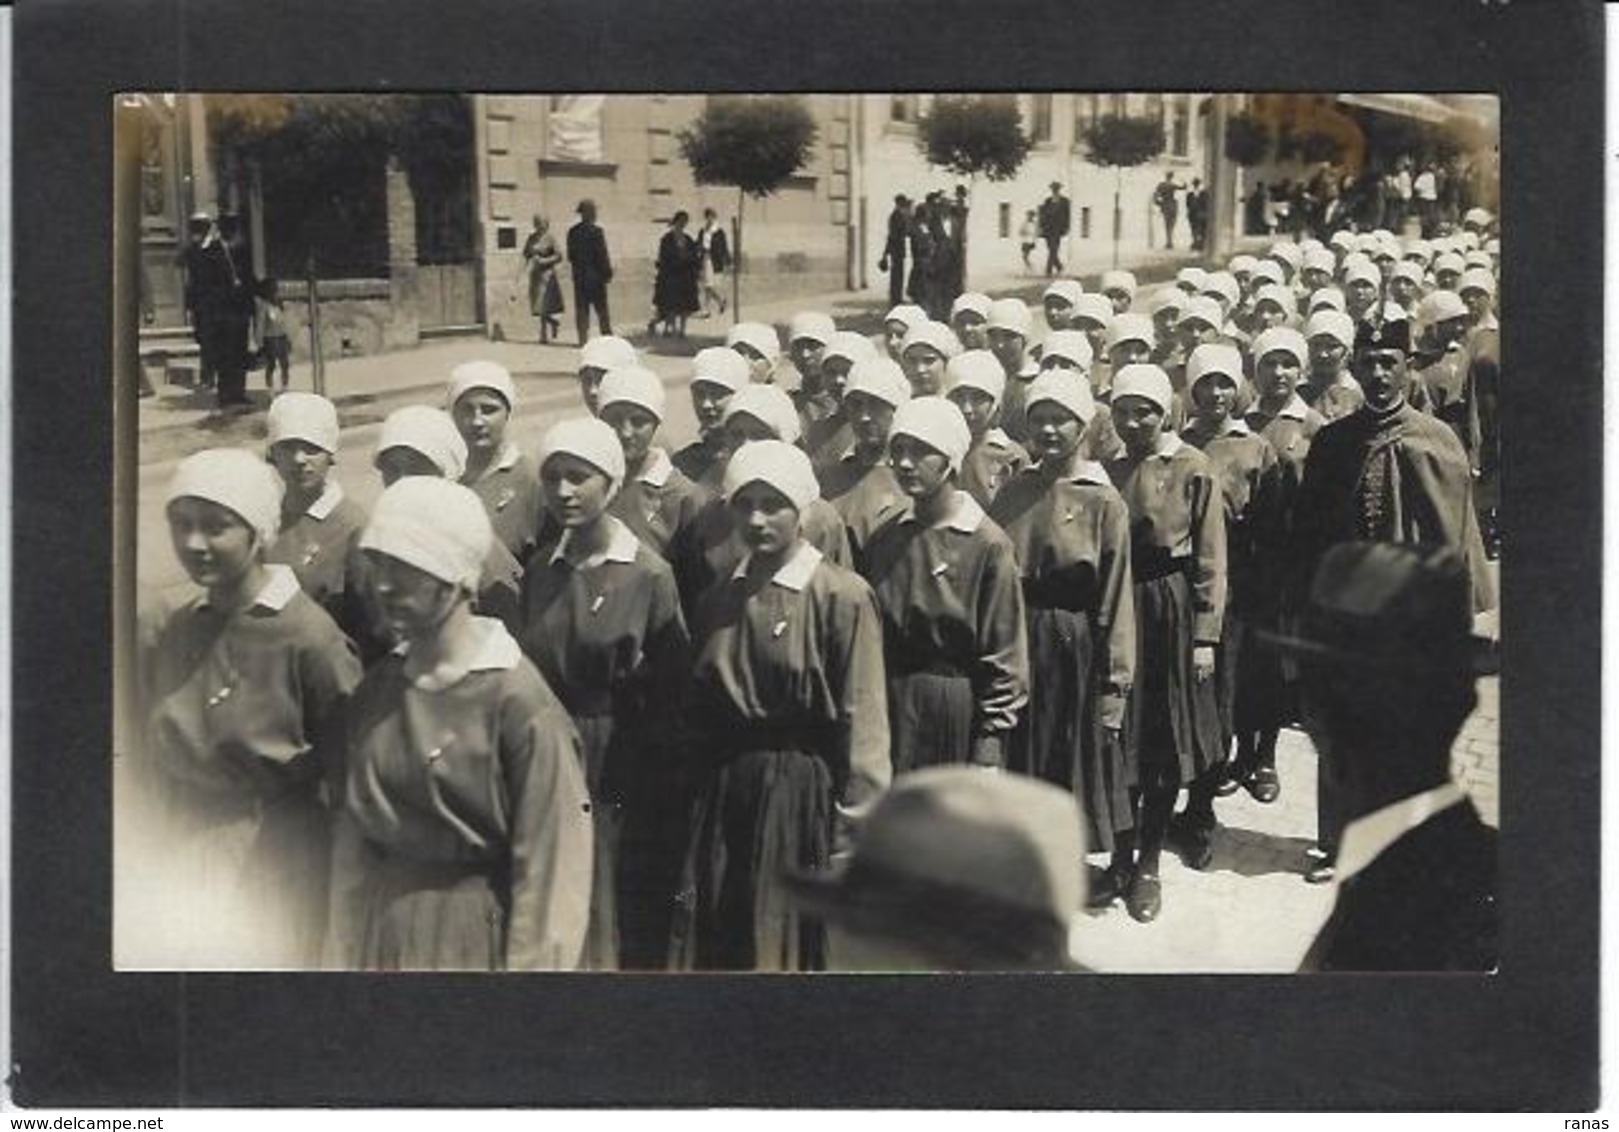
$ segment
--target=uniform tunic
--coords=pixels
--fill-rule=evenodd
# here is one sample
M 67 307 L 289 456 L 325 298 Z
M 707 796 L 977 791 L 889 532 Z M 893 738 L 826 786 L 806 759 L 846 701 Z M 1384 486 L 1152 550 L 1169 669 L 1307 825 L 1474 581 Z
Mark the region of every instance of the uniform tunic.
M 608 517 L 613 530 L 605 551 L 575 564 L 568 556 L 569 532 L 537 549 L 524 576 L 524 630 L 520 643 L 574 720 L 581 736 L 596 829 L 591 938 L 587 946 L 587 965 L 596 968 L 661 966 L 667 954 L 667 919 L 675 880 L 667 863 L 681 848 L 667 821 L 679 813 L 673 762 L 677 754 L 678 699 L 689 671 L 690 645 L 671 568 L 621 521 Z
M 712 489 L 718 482 L 713 473 L 716 466 L 722 467 L 726 456 L 723 441 L 717 433 L 712 437 L 702 437 L 682 448 L 672 456 L 671 461 L 676 469 L 695 485 Z
M 492 970 L 571 969 L 578 965 L 586 932 L 592 879 L 591 809 L 576 731 L 556 696 L 499 623 L 479 618 L 485 645 L 466 673 L 438 680 L 407 677 L 403 647 L 371 668 L 355 694 L 349 715 L 345 807 L 337 824 L 329 959 L 342 966 L 387 970 Z
M 496 538 L 518 562 L 525 558 L 537 541 L 542 504 L 537 473 L 532 463 L 515 445 L 507 442 L 488 468 L 475 478 L 469 473 L 461 482 L 476 493 L 483 502 L 494 527 Z
M 819 475 L 827 468 L 838 463 L 855 444 L 855 437 L 851 426 L 840 409 L 821 418 L 804 423 L 800 445 L 810 457 L 813 467 Z
M 1144 789 L 1165 788 L 1190 783 L 1224 760 L 1214 681 L 1195 679 L 1192 654 L 1196 644 L 1219 645 L 1227 597 L 1226 544 L 1221 498 L 1212 467 L 1202 453 L 1168 432 L 1161 437 L 1157 452 L 1138 461 L 1127 455 L 1109 463 L 1106 469 L 1129 508 L 1137 637 L 1136 672 L 1125 729 L 1127 753 Z
M 326 911 L 329 840 L 325 795 L 337 776 L 344 707 L 362 672 L 352 646 L 328 615 L 303 592 L 289 567 L 273 565 L 266 586 L 247 610 L 221 615 L 201 597 L 177 609 L 154 635 L 141 667 L 147 732 L 139 766 L 172 851 L 161 876 L 175 902 L 162 910 L 184 957 L 176 966 L 303 967 L 318 961 Z
M 836 464 L 819 474 L 822 498 L 836 510 L 846 528 L 855 567 L 859 569 L 871 537 L 882 526 L 895 518 L 908 507 L 908 498 L 900 488 L 885 455 L 879 453 L 874 459 L 867 459 L 857 451 L 846 455 Z
M 1066 477 L 1056 478 L 1035 467 L 1023 470 L 998 495 L 990 513 L 1010 538 L 1020 570 L 1027 612 L 1031 678 L 1029 702 L 1012 737 L 1008 759 L 1010 769 L 1044 779 L 1076 794 L 1088 822 L 1091 848 L 1111 852 L 1115 832 L 1133 828 L 1130 789 L 1134 784 L 1122 745 L 1106 736 L 1105 727 L 1120 728 L 1135 670 L 1136 630 L 1130 575 L 1129 521 L 1126 507 L 1101 465 L 1084 460 Z
M 362 509 L 346 497 L 338 482 L 329 479 L 321 495 L 303 512 L 289 520 L 285 514 L 276 539 L 266 552 L 264 561 L 291 567 L 305 593 L 322 606 L 338 625 L 351 635 L 360 629 L 359 620 L 363 614 L 356 544 L 367 517 Z
M 1467 454 L 1473 471 L 1478 471 L 1478 455 L 1482 442 L 1478 403 L 1474 385 L 1475 370 L 1469 352 L 1459 343 L 1451 343 L 1444 352 L 1428 359 L 1413 370 L 1413 375 L 1426 393 L 1426 404 L 1407 398 L 1415 407 L 1429 412 L 1451 428 Z
M 1038 364 L 1030 359 L 1019 373 L 1008 377 L 999 405 L 999 425 L 1010 438 L 1019 443 L 1026 444 L 1029 436 L 1026 401 L 1028 386 L 1040 372 Z
M 1029 464 L 1029 457 L 1023 446 L 1012 439 L 999 427 L 991 427 L 974 442 L 963 461 L 959 478 L 961 488 L 969 493 L 982 508 L 989 508 L 1003 485 Z
M 628 478 L 609 504 L 608 512 L 623 521 L 637 537 L 655 553 L 670 562 L 681 561 L 681 545 L 693 537 L 697 517 L 709 494 L 675 468 L 670 458 L 662 449 L 652 448 L 642 469 L 636 476 Z
M 858 576 L 823 559 L 815 548 L 802 541 L 774 577 L 760 584 L 748 581 L 745 560 L 732 576 L 706 594 L 692 622 L 696 657 L 687 700 L 693 735 L 691 752 L 701 785 L 684 869 L 672 956 L 678 968 L 804 970 L 825 966 L 825 933 L 819 922 L 803 917 L 777 881 L 783 869 L 821 869 L 829 864 L 836 822 L 834 807 L 861 808 L 873 801 L 891 779 L 880 615 L 870 588 Z
M 1308 381 L 1299 383 L 1296 394 L 1303 399 L 1308 406 L 1315 409 L 1327 423 L 1339 419 L 1359 409 L 1365 402 L 1364 393 L 1347 370 L 1342 370 L 1331 381 L 1323 385 L 1317 385 Z
M 1022 590 L 1012 543 L 969 494 L 953 492 L 958 502 L 954 514 L 937 525 L 923 526 L 910 509 L 878 531 L 867 548 L 864 575 L 873 588 L 882 615 L 892 762 L 895 773 L 944 762 L 1004 766 L 1006 742 L 1028 697 L 1029 663 Z
M 706 502 L 698 516 L 689 546 L 683 550 L 681 561 L 674 564 L 683 607 L 690 621 L 702 596 L 722 579 L 728 578 L 748 554 L 741 536 L 736 528 L 728 500 L 716 495 Z M 802 511 L 801 531 L 804 538 L 832 563 L 847 567 L 853 562 L 848 535 L 842 517 L 826 500 L 815 499 Z

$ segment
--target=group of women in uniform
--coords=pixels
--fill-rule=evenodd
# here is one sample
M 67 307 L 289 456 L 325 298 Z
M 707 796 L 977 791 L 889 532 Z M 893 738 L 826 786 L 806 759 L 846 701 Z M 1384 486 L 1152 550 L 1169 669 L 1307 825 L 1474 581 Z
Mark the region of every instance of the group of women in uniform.
M 833 867 L 894 775 L 943 762 L 1040 777 L 1078 796 L 1091 849 L 1112 855 L 1092 894 L 1150 922 L 1163 907 L 1158 860 L 1173 830 L 1193 868 L 1210 864 L 1217 797 L 1245 788 L 1262 803 L 1279 795 L 1274 743 L 1289 714 L 1280 665 L 1247 642 L 1285 612 L 1291 501 L 1315 430 L 1357 406 L 1346 362 L 1356 323 L 1387 301 L 1466 318 L 1465 333 L 1440 337 L 1447 405 L 1475 394 L 1454 378 L 1453 344 L 1492 349 L 1495 248 L 1474 237 L 1402 245 L 1381 232 L 1324 245 L 1285 243 L 1211 273 L 1190 267 L 1147 299 L 1127 273 L 1107 272 L 1098 293 L 1061 279 L 1045 291 L 1043 339 L 1023 301 L 964 293 L 946 325 L 901 305 L 869 339 L 807 312 L 787 328 L 744 322 L 692 360 L 689 389 L 700 435 L 674 453 L 659 444 L 666 390 L 627 340 L 601 336 L 581 350 L 582 413 L 547 429 L 532 459 L 511 436 L 517 389 L 502 366 L 471 362 L 451 373 L 443 408 L 408 406 L 384 422 L 374 461 L 385 487 L 368 515 L 344 496 L 330 470 L 339 450 L 336 408 L 313 393 L 284 393 L 270 406 L 266 451 L 210 449 L 180 463 L 166 497 L 174 549 L 200 594 L 143 637 L 145 734 L 135 776 L 171 848 L 177 916 L 211 943 L 188 962 L 382 969 L 824 969 L 826 931 L 790 899 L 781 877 Z

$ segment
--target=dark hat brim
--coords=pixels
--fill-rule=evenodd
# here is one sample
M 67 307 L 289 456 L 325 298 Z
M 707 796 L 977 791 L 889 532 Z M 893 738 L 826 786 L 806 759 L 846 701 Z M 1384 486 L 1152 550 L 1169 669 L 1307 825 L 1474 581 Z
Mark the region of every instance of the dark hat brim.
M 1299 660 L 1326 666 L 1342 667 L 1385 668 L 1392 666 L 1408 670 L 1432 671 L 1438 666 L 1417 655 L 1395 656 L 1377 656 L 1353 650 L 1342 649 L 1319 641 L 1257 628 L 1254 635 L 1262 645 Z M 1457 659 L 1461 667 L 1475 677 L 1498 675 L 1500 670 L 1499 647 L 1495 640 L 1470 634 Z

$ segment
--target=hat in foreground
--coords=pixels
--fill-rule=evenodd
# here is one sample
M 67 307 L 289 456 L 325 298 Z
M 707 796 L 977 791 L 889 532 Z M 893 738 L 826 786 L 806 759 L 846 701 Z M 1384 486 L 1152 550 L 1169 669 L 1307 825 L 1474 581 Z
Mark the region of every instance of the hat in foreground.
M 933 767 L 900 777 L 861 824 L 851 860 L 840 873 L 795 874 L 785 880 L 799 904 L 849 935 L 890 944 L 943 970 L 1074 970 L 1068 951 L 1069 924 L 1084 898 L 1082 818 L 1071 794 L 1034 779 L 963 767 Z

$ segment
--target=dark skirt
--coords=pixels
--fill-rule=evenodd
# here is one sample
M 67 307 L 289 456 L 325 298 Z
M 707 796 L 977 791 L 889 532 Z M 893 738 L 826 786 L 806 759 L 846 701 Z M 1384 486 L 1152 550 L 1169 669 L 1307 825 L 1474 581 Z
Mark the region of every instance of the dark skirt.
M 502 871 L 491 866 L 420 862 L 370 845 L 367 851 L 366 883 L 362 903 L 358 966 L 365 970 L 495 971 L 504 969 L 510 890 Z
M 1029 649 L 1031 680 L 1029 702 L 1008 744 L 1008 769 L 1044 780 L 1073 793 L 1087 819 L 1087 847 L 1094 851 L 1112 852 L 1115 833 L 1133 829 L 1130 789 L 1134 784 L 1121 744 L 1107 739 L 1098 719 L 1097 657 L 1090 615 L 1082 611 L 1029 607 Z
M 1123 735 L 1133 780 L 1145 790 L 1188 785 L 1224 761 L 1215 680 L 1197 681 L 1193 671 L 1195 618 L 1191 588 L 1185 573 L 1178 571 L 1134 585 L 1137 644 L 1135 679 L 1127 707 Z
M 575 715 L 573 719 L 580 735 L 591 805 L 593 833 L 593 868 L 591 900 L 588 927 L 580 967 L 587 970 L 617 970 L 620 945 L 618 915 L 618 884 L 619 848 L 624 822 L 624 812 L 617 789 L 607 789 L 609 765 L 613 761 L 614 721 L 611 715 Z
M 964 674 L 941 671 L 924 671 L 891 677 L 888 682 L 888 705 L 891 733 L 891 759 L 895 774 L 927 766 L 968 763 L 972 752 L 975 700 L 971 680 Z
M 821 922 L 802 915 L 779 880 L 785 870 L 825 869 L 830 863 L 833 826 L 832 780 L 827 763 L 816 755 L 792 748 L 745 751 L 714 769 L 693 808 L 691 834 L 682 875 L 671 948 L 671 965 L 677 969 L 791 971 L 824 970 L 827 940 Z

